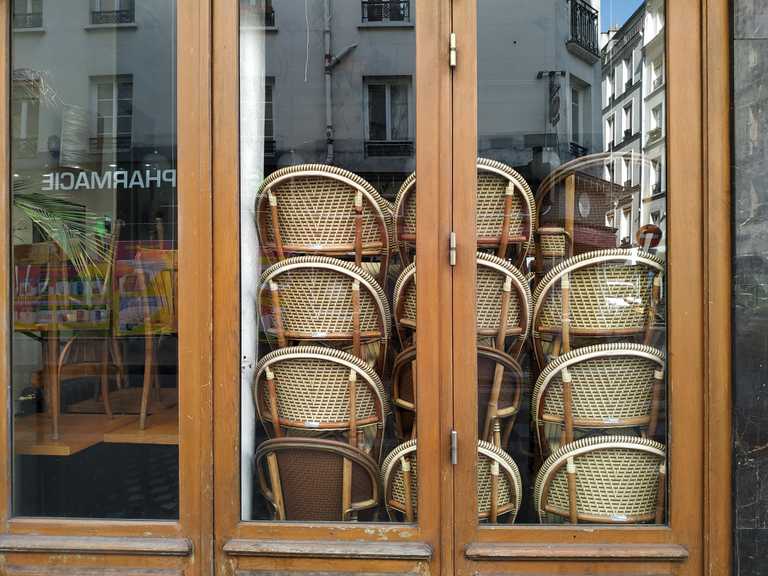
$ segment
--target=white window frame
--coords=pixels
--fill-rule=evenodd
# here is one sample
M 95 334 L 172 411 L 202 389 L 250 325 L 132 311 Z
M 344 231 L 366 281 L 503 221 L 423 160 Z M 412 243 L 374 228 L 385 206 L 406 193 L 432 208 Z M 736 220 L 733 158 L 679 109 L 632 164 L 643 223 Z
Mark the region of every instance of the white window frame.
M 16 12 L 17 1 L 13 0 L 13 7 L 12 5 L 14 15 L 21 14 L 28 15 L 38 13 L 33 11 L 32 7 L 34 0 L 24 0 L 26 10 L 22 12 Z M 42 13 L 43 5 L 43 0 L 39 0 L 40 4 L 40 13 Z
M 612 141 L 615 145 L 615 116 L 613 114 L 606 119 L 605 132 L 605 136 L 606 138 L 605 145 L 607 151 L 609 145 Z
M 115 143 L 115 147 L 117 147 L 119 137 L 129 137 L 129 146 L 133 145 L 134 131 L 134 122 L 135 116 L 133 112 L 133 104 L 135 100 L 134 88 L 135 88 L 133 75 L 129 74 L 123 74 L 121 75 L 104 75 L 92 76 L 90 79 L 91 101 L 91 105 L 93 121 L 92 136 L 96 138 L 111 138 Z M 126 80 L 129 79 L 132 87 L 131 94 L 131 128 L 128 134 L 118 134 L 118 103 L 119 85 L 121 80 Z M 98 95 L 98 86 L 111 82 L 112 90 L 112 110 L 111 125 L 112 131 L 111 135 L 103 134 L 99 134 L 98 120 L 99 116 L 98 107 L 99 100 Z
M 115 3 L 114 11 L 126 10 L 130 9 L 135 6 L 134 0 L 110 0 Z M 100 12 L 104 11 L 102 8 L 102 0 L 91 0 L 91 10 L 94 12 Z
M 413 94 L 411 76 L 395 76 L 381 77 L 371 76 L 364 78 L 363 86 L 364 90 L 363 106 L 364 108 L 364 131 L 365 141 L 370 142 L 409 142 L 413 141 L 414 128 L 413 123 Z M 369 86 L 385 86 L 386 126 L 386 140 L 371 140 L 370 136 L 369 91 Z M 408 136 L 406 140 L 393 140 L 392 135 L 391 100 L 391 86 L 405 86 L 407 89 L 407 114 Z
M 630 130 L 630 135 L 634 133 L 633 125 L 634 113 L 634 100 L 627 105 L 625 107 L 624 105 L 622 117 L 623 133 L 627 130 Z
M 662 127 L 663 123 L 663 108 L 662 104 L 658 104 L 658 105 L 652 108 L 650 118 L 650 129 L 654 130 Z

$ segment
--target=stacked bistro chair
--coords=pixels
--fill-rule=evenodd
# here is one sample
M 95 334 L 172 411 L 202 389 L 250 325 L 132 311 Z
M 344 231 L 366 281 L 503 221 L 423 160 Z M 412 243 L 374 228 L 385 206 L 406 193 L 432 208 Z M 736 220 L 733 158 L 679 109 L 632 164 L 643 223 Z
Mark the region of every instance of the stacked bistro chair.
M 495 366 L 492 385 L 487 396 L 487 408 L 480 437 L 492 441 L 500 441 L 500 436 L 494 434 L 494 423 L 505 419 L 504 436 L 508 437 L 514 422 L 514 418 L 519 408 L 520 396 L 519 385 L 521 381 L 522 370 L 516 360 L 522 349 L 530 329 L 531 307 L 532 300 L 528 281 L 518 269 L 508 262 L 495 256 L 478 252 L 477 257 L 477 334 L 479 347 L 487 349 L 479 357 L 494 360 Z M 396 282 L 394 294 L 394 309 L 395 323 L 401 344 L 405 347 L 413 346 L 416 323 L 416 262 L 408 265 Z M 414 370 L 396 370 L 393 379 L 395 406 L 399 413 L 398 420 L 402 422 L 413 417 L 401 412 L 415 411 L 415 386 L 411 385 L 411 399 L 400 395 L 409 387 L 401 381 L 405 374 L 413 381 Z M 512 404 L 500 410 L 499 403 L 504 394 L 505 370 L 512 370 L 516 384 Z M 409 353 L 415 360 L 415 352 L 408 349 L 401 354 Z M 406 360 L 399 358 L 396 362 L 396 366 L 404 364 Z M 406 433 L 406 429 L 400 428 L 399 433 Z
M 565 354 L 548 363 L 536 381 L 531 400 L 531 415 L 541 453 L 546 454 L 548 450 L 574 441 L 576 433 L 586 435 L 593 431 L 628 432 L 636 429 L 641 435 L 652 438 L 655 434 L 659 418 L 659 406 L 664 380 L 664 356 L 661 351 L 651 347 L 632 343 L 611 343 L 580 348 Z
M 524 178 L 509 166 L 493 160 L 481 158 L 477 162 L 477 235 L 478 249 L 484 252 L 489 251 L 501 258 L 508 259 L 519 268 L 523 266 L 533 244 L 534 232 L 536 228 L 536 211 L 533 193 Z M 394 227 L 394 240 L 400 252 L 402 263 L 407 264 L 412 263 L 416 240 L 416 178 L 414 173 L 408 177 L 398 192 L 393 209 Z
M 377 463 L 369 456 L 347 444 L 331 440 L 296 438 L 281 438 L 269 440 L 261 444 L 255 454 L 256 467 L 260 489 L 273 509 L 275 520 L 304 521 L 345 521 L 354 520 L 359 512 L 377 507 L 380 500 L 378 470 Z
M 478 441 L 477 481 L 478 519 L 490 523 L 502 521 L 513 523 L 520 507 L 522 496 L 522 483 L 517 465 L 505 451 L 487 442 Z M 395 448 L 384 461 L 381 474 L 386 508 L 391 519 L 399 516 L 409 523 L 415 521 L 418 516 L 418 478 L 417 439 L 412 439 Z
M 353 261 L 373 274 L 382 286 L 386 280 L 391 253 L 389 236 L 392 225 L 392 209 L 390 203 L 383 199 L 373 186 L 362 178 L 348 171 L 333 166 L 317 164 L 307 164 L 283 168 L 269 175 L 261 185 L 256 202 L 257 226 L 262 248 L 272 261 L 281 261 L 291 256 L 304 255 L 330 256 Z
M 538 366 L 543 369 L 549 360 L 571 350 L 574 344 L 582 346 L 586 343 L 639 340 L 647 345 L 654 341 L 657 309 L 661 300 L 661 286 L 664 263 L 659 257 L 634 249 L 614 249 L 585 253 L 566 260 L 549 271 L 536 288 L 534 295 L 533 326 L 533 343 Z
M 273 265 L 262 274 L 260 281 L 261 316 L 265 331 L 280 348 L 298 344 L 318 344 L 338 347 L 351 346 L 352 354 L 375 365 L 379 374 L 383 372 L 391 326 L 391 313 L 386 295 L 373 276 L 352 263 L 333 258 L 317 256 L 300 256 L 286 259 Z
M 253 394 L 258 416 L 268 434 L 272 437 L 299 436 L 313 438 L 340 438 L 379 461 L 389 407 L 388 398 L 380 378 L 368 364 L 359 358 L 341 350 L 317 346 L 296 346 L 276 350 L 263 357 L 257 366 Z
M 539 471 L 534 488 L 535 506 L 541 522 L 562 521 L 580 523 L 624 524 L 646 522 L 658 524 L 664 522 L 664 505 L 666 486 L 666 452 L 662 445 L 652 440 L 629 436 L 601 436 L 585 438 L 562 446 L 547 459 Z

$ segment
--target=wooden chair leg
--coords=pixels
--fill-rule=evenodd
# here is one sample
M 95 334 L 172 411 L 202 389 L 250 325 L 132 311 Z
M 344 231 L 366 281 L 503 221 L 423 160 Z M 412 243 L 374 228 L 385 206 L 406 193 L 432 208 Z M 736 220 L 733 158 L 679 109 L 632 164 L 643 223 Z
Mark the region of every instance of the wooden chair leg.
M 101 395 L 106 415 L 111 419 L 113 416 L 110 398 L 109 395 L 109 369 L 110 347 L 109 342 L 106 338 L 103 343 L 102 350 L 101 375 L 100 374 L 101 388 Z
M 119 342 L 116 338 L 110 338 L 110 343 L 113 361 L 113 363 L 116 369 L 116 384 L 118 389 L 122 389 L 127 384 L 123 357 Z
M 567 462 L 567 480 L 569 495 L 569 514 L 570 522 L 574 524 L 578 523 L 577 491 L 576 467 L 574 458 L 569 458 Z
M 341 514 L 342 521 L 346 521 L 351 511 L 352 505 L 352 461 L 344 457 L 343 463 L 342 494 L 342 516 Z
M 142 393 L 140 411 L 139 427 L 142 431 L 146 428 L 146 424 L 152 384 L 153 372 L 153 353 L 152 348 L 153 346 L 151 334 L 145 334 L 145 362 L 144 369 Z
M 401 465 L 405 504 L 405 512 L 406 522 L 410 523 L 414 521 L 414 512 L 412 502 L 411 468 L 410 462 L 406 456 L 401 459 Z
M 659 475 L 658 484 L 657 503 L 656 516 L 655 520 L 656 524 L 663 524 L 665 516 L 665 507 L 666 485 L 666 466 L 663 462 L 659 467 Z
M 571 443 L 574 439 L 574 428 L 573 405 L 573 391 L 572 378 L 569 371 L 567 369 L 563 369 L 562 374 L 563 395 L 564 413 L 564 443 Z
M 497 461 L 492 461 L 490 466 L 491 484 L 490 506 L 489 517 L 489 523 L 496 524 L 498 516 L 498 499 L 499 469 L 499 465 Z

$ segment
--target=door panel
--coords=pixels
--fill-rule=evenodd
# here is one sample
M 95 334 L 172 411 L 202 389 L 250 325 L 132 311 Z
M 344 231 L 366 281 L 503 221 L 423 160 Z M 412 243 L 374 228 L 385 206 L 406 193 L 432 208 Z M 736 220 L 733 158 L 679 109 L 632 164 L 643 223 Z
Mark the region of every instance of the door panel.
M 522 573 L 541 571 L 547 561 L 649 559 L 654 570 L 697 573 L 695 517 L 700 517 L 702 439 L 699 434 L 673 435 L 671 430 L 693 430 L 702 417 L 695 375 L 701 372 L 701 268 L 689 255 L 699 253 L 700 163 L 694 152 L 700 144 L 694 108 L 679 105 L 686 96 L 697 103 L 700 78 L 686 69 L 688 83 L 681 87 L 682 62 L 699 59 L 697 9 L 692 1 L 685 16 L 663 3 L 586 2 L 516 3 L 481 0 L 453 4 L 460 59 L 454 75 L 454 97 L 464 104 L 455 110 L 453 221 L 458 240 L 458 259 L 454 274 L 454 397 L 460 456 L 455 481 L 456 557 L 458 572 L 482 570 L 490 559 Z M 691 299 L 681 298 L 685 286 L 693 290 Z M 680 340 L 680 329 L 688 335 L 687 345 Z M 689 120 L 695 129 L 680 133 Z

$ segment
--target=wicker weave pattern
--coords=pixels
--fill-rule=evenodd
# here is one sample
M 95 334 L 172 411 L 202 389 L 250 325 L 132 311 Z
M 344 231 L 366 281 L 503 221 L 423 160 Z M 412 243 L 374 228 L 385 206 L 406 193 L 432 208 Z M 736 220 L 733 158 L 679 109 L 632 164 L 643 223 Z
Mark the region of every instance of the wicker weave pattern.
M 606 344 L 578 349 L 558 358 L 547 366 L 538 379 L 532 395 L 532 416 L 535 422 L 546 416 L 564 418 L 562 374 L 563 369 L 567 368 L 572 378 L 572 405 L 574 418 L 602 421 L 606 427 L 617 424 L 620 419 L 646 417 L 650 414 L 655 372 L 663 368 L 663 353 L 653 348 L 635 344 Z M 543 400 L 542 413 L 538 412 L 542 396 Z
M 394 294 L 394 307 L 396 311 L 400 309 L 400 317 L 395 320 L 401 320 L 411 321 L 415 326 L 417 316 L 416 309 L 416 274 L 415 263 L 410 263 L 403 271 L 400 275 L 395 285 Z M 402 301 L 402 310 L 400 307 Z
M 477 175 L 477 233 L 479 237 L 499 237 L 502 231 L 505 199 L 505 193 L 509 180 L 497 174 L 481 171 Z M 530 217 L 523 198 L 517 193 L 512 199 L 512 207 L 510 212 L 509 229 L 509 236 L 528 236 L 529 231 L 528 224 Z
M 576 469 L 577 493 L 577 509 L 579 514 L 598 516 L 608 521 L 621 522 L 632 516 L 653 516 L 656 512 L 659 472 L 659 466 L 666 460 L 663 446 L 653 441 L 631 437 L 608 436 L 587 438 L 563 446 L 547 459 L 540 471 L 536 481 L 535 500 L 537 510 L 543 515 L 545 505 L 555 509 L 558 514 L 567 517 L 569 513 L 569 496 L 566 472 L 566 462 L 569 457 L 574 457 Z M 551 482 L 546 502 L 542 500 L 544 486 L 551 476 Z
M 491 464 L 494 460 L 499 463 L 500 472 L 498 489 L 497 504 L 499 509 L 512 504 L 512 508 L 507 512 L 515 516 L 520 506 L 522 495 L 522 484 L 518 468 L 513 460 L 507 453 L 487 442 L 478 441 L 477 487 L 478 491 L 478 515 L 487 515 L 491 506 Z M 405 493 L 401 459 L 406 458 L 411 465 L 412 509 L 417 512 L 418 477 L 417 468 L 417 440 L 411 440 L 397 447 L 387 456 L 382 465 L 382 483 L 388 508 L 392 506 L 399 511 L 405 510 Z
M 608 250 L 587 253 L 568 259 L 549 272 L 538 286 L 534 295 L 535 309 L 534 332 L 544 328 L 559 328 L 562 324 L 562 299 L 561 278 L 568 273 L 571 284 L 570 295 L 571 302 L 569 318 L 573 329 L 602 330 L 629 328 L 642 328 L 648 323 L 648 312 L 651 302 L 654 276 L 660 273 L 663 267 L 662 261 L 650 254 L 628 250 Z
M 416 234 L 416 186 L 415 184 L 416 176 L 415 171 L 405 180 L 397 194 L 394 205 L 393 212 L 395 222 L 401 227 L 403 232 L 409 234 Z
M 270 280 L 278 284 L 282 318 L 285 331 L 322 336 L 329 334 L 351 334 L 354 328 L 353 323 L 352 292 L 354 282 L 358 281 L 360 285 L 360 330 L 366 332 L 377 332 L 384 328 L 383 338 L 389 337 L 391 315 L 385 294 L 371 275 L 350 263 L 331 258 L 314 256 L 305 256 L 288 259 L 273 265 L 260 278 L 263 319 L 272 318 L 272 301 L 269 289 Z
M 269 399 L 266 372 L 267 367 L 274 373 L 279 417 L 283 420 L 291 420 L 305 423 L 304 428 L 315 428 L 321 425 L 345 422 L 349 421 L 349 377 L 351 368 L 357 373 L 356 390 L 357 419 L 377 417 L 377 407 L 382 415 L 388 413 L 388 403 L 381 380 L 365 362 L 343 351 L 320 347 L 290 347 L 272 352 L 262 359 L 256 369 L 255 399 L 261 420 L 269 417 Z
M 525 339 L 530 328 L 531 310 L 532 299 L 528 282 L 521 272 L 507 261 L 485 253 L 478 253 L 477 257 L 476 298 L 477 331 L 488 329 L 497 330 L 500 326 L 502 305 L 503 285 L 508 278 L 512 281 L 512 289 L 507 319 L 507 331 L 522 330 L 521 339 Z M 523 326 L 523 315 L 527 320 Z
M 311 164 L 294 166 L 279 170 L 272 174 L 262 183 L 257 200 L 257 212 L 265 217 L 258 220 L 265 223 L 264 229 L 260 229 L 263 244 L 274 245 L 274 233 L 268 198 L 270 192 L 276 196 L 279 214 L 281 238 L 285 245 L 310 247 L 327 250 L 335 246 L 353 245 L 355 240 L 355 198 L 358 191 L 363 192 L 364 200 L 362 234 L 364 246 L 368 246 L 367 253 L 381 253 L 389 250 L 388 236 L 392 220 L 391 207 L 368 182 L 353 173 L 332 166 Z M 385 226 L 384 238 L 380 229 L 381 221 Z M 379 244 L 379 249 L 370 248 Z
M 544 234 L 539 237 L 541 256 L 548 258 L 565 257 L 566 253 L 566 236 L 563 234 Z

